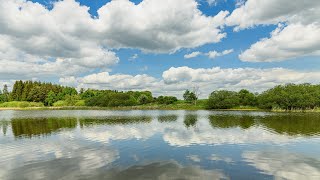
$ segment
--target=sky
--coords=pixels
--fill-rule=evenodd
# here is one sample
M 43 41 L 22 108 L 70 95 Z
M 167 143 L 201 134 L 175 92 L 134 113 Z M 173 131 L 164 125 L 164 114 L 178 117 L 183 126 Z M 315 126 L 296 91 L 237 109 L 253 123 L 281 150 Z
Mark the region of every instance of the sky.
M 206 98 L 212 91 L 224 89 L 237 91 L 244 88 L 258 93 L 279 84 L 292 83 L 309 83 L 318 84 L 320 80 L 320 1 L 310 0 L 149 0 L 6 0 L 0 0 L 0 87 L 7 83 L 10 88 L 15 80 L 37 80 L 56 83 L 77 88 L 114 89 L 126 91 L 131 90 L 150 90 L 155 95 L 172 95 L 180 97 L 186 89 L 199 88 L 200 97 Z

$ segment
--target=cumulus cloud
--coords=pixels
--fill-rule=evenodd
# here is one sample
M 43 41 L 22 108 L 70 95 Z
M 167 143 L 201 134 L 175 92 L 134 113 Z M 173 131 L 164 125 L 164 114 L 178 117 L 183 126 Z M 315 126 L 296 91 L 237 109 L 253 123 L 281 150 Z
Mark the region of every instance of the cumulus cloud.
M 195 0 L 180 0 L 176 1 L 168 0 L 153 0 L 143 1 L 137 5 L 136 5 L 128 0 L 122 0 L 120 1 L 112 1 L 99 9 L 98 12 L 99 18 L 97 21 L 103 33 L 103 44 L 109 47 L 118 48 L 135 48 L 140 49 L 146 52 L 174 52 L 182 48 L 194 48 L 209 43 L 219 42 L 222 38 L 226 37 L 226 34 L 221 32 L 220 28 L 218 28 L 224 24 L 224 19 L 229 12 L 222 11 L 215 16 L 206 16 L 197 8 L 198 4 Z
M 57 76 L 69 74 L 74 75 L 82 72 L 86 72 L 92 69 L 109 67 L 117 63 L 119 59 L 114 52 L 106 49 L 94 39 L 90 38 L 90 34 L 94 34 L 94 21 L 90 16 L 88 12 L 88 7 L 82 6 L 72 0 L 61 1 L 54 3 L 53 9 L 49 10 L 40 4 L 29 1 L 15 0 L 0 0 L 0 61 L 1 65 L 0 74 L 7 78 L 20 78 L 26 76 L 26 78 L 34 77 L 53 76 Z
M 184 58 L 187 59 L 196 57 L 202 55 L 208 56 L 208 58 L 213 59 L 217 57 L 223 56 L 231 53 L 235 50 L 231 49 L 228 49 L 226 50 L 225 50 L 221 52 L 214 51 L 210 51 L 207 53 L 205 53 L 197 51 L 193 52 L 189 54 L 184 55 Z
M 244 61 L 255 62 L 263 62 L 280 61 L 284 60 L 298 57 L 303 56 L 320 55 L 320 26 L 317 24 L 311 24 L 307 25 L 299 24 L 291 24 L 284 27 L 281 25 L 271 33 L 271 37 L 262 39 L 256 43 L 250 46 L 250 48 L 239 55 L 240 60 Z
M 0 71 L 1 79 L 6 80 L 11 80 L 16 78 L 23 79 L 31 79 L 35 77 L 56 77 L 70 75 L 77 74 L 80 72 L 85 71 L 88 69 L 85 67 L 73 64 L 70 60 L 62 59 L 56 59 L 54 62 L 48 61 L 49 62 L 39 63 L 26 62 L 20 61 L 0 60 Z
M 239 30 L 252 27 L 259 25 L 264 25 L 277 24 L 280 22 L 288 22 L 292 23 L 301 22 L 304 24 L 309 24 L 319 20 L 320 15 L 318 10 L 320 6 L 320 1 L 308 0 L 303 1 L 297 0 L 270 0 L 266 1 L 262 0 L 247 0 L 247 1 L 239 3 L 240 6 L 233 11 L 226 19 L 226 24 L 230 26 L 236 26 L 234 30 Z
M 79 86 L 80 87 L 90 88 L 103 89 L 126 90 L 142 90 L 153 86 L 153 84 L 157 82 L 156 78 L 149 76 L 145 74 L 139 75 L 134 76 L 125 74 L 119 74 L 111 75 L 107 72 L 100 72 L 102 73 L 97 73 L 88 75 L 83 77 L 77 78 L 73 76 L 70 77 L 60 78 L 59 82 L 63 84 L 75 84 Z
M 184 55 L 184 58 L 187 59 L 196 57 L 202 54 L 202 53 L 198 51 L 194 51 L 196 52 L 193 52 L 189 54 Z
M 231 53 L 235 50 L 231 49 L 227 49 L 229 50 L 225 50 L 221 52 L 214 51 L 210 51 L 206 54 L 210 59 L 214 59 L 214 58 L 226 55 Z
M 172 67 L 162 73 L 162 79 L 144 74 L 133 75 L 121 74 L 116 74 L 112 75 L 106 72 L 92 74 L 82 77 L 66 77 L 60 79 L 60 83 L 67 85 L 73 85 L 79 88 L 113 89 L 122 90 L 148 90 L 152 92 L 156 95 L 172 95 L 180 97 L 186 89 L 189 89 L 196 86 L 200 87 L 201 97 L 206 98 L 212 91 L 221 89 L 238 90 L 245 88 L 255 92 L 260 92 L 280 84 L 291 83 L 318 83 L 318 79 L 320 79 L 320 72 L 305 72 L 281 68 L 256 69 L 254 68 L 222 68 L 218 67 L 208 68 L 201 68 L 195 69 L 186 66 L 182 67 Z
M 97 17 L 91 17 L 88 11 L 89 7 L 81 5 L 74 0 L 67 0 L 54 2 L 51 10 L 40 4 L 23 0 L 0 0 L 0 63 L 6 66 L 0 69 L 0 74 L 6 78 L 19 79 L 23 76 L 31 77 L 50 76 L 69 76 L 84 73 L 96 69 L 106 69 L 119 62 L 119 58 L 111 49 L 128 48 L 135 48 L 146 52 L 159 53 L 171 53 L 182 48 L 194 48 L 205 44 L 218 42 L 227 35 L 220 31 L 228 12 L 221 12 L 215 16 L 206 16 L 198 9 L 196 0 L 161 1 L 157 0 L 146 0 L 136 5 L 129 0 L 113 1 L 107 3 L 99 9 Z M 16 71 L 19 69 L 24 71 Z
M 269 38 L 263 38 L 239 55 L 239 59 L 243 61 L 256 62 L 265 62 L 278 61 L 305 56 L 320 55 L 320 20 L 319 22 L 320 13 L 318 10 L 320 7 L 320 1 L 308 0 L 304 1 L 294 0 L 271 0 L 267 1 L 261 0 L 248 0 L 233 11 L 226 19 L 226 24 L 230 26 L 235 26 L 235 32 L 247 28 L 252 28 L 258 25 L 273 25 L 280 24 L 271 34 Z
M 213 90 L 220 89 L 226 89 L 237 90 L 245 88 L 255 91 L 261 91 L 279 84 L 290 83 L 303 83 L 307 82 L 312 83 L 317 83 L 316 77 L 320 77 L 320 72 L 301 72 L 293 70 L 282 68 L 259 69 L 251 68 L 228 68 L 224 69 L 219 67 L 215 67 L 206 69 L 203 68 L 195 69 L 188 67 L 173 67 L 163 72 L 163 81 L 167 84 L 174 84 L 175 86 L 183 84 L 187 84 L 187 86 L 192 87 L 192 84 L 197 84 L 206 95 Z

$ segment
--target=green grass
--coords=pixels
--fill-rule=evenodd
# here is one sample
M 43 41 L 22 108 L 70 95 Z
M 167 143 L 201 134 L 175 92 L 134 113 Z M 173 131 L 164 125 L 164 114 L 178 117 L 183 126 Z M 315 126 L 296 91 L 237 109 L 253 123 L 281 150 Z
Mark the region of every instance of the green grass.
M 198 100 L 196 104 L 190 103 L 188 103 L 183 100 L 178 100 L 178 101 L 172 104 L 160 104 L 154 103 L 137 106 L 134 106 L 130 108 L 143 109 L 156 109 L 173 110 L 197 110 L 206 109 L 206 106 L 207 100 Z
M 229 110 L 262 110 L 260 108 L 253 106 L 240 106 L 232 108 Z
M 64 101 L 62 100 L 60 100 L 58 101 L 54 103 L 53 102 L 53 107 L 60 107 L 67 106 L 67 103 Z
M 44 107 L 44 104 L 40 102 L 34 102 L 18 101 L 10 101 L 12 102 L 8 102 L 2 103 L 1 102 L 0 107 L 7 108 L 21 108 L 36 107 Z
M 61 100 L 56 102 L 53 104 L 53 107 L 66 107 L 71 106 L 65 101 Z M 81 107 L 85 106 L 85 101 L 83 100 L 79 100 L 74 104 L 76 105 L 72 105 L 76 107 Z
M 85 104 L 85 100 L 78 100 L 75 104 L 75 106 L 80 107 L 87 106 Z
M 278 108 L 274 108 L 270 111 L 277 112 L 320 112 L 320 108 L 318 107 L 317 107 L 313 109 L 293 109 L 289 110 Z
M 52 109 L 67 110 L 203 110 L 207 109 L 207 99 L 198 100 L 196 104 L 188 103 L 183 100 L 178 100 L 177 102 L 168 105 L 164 104 L 151 103 L 149 104 L 133 106 L 109 107 L 98 107 L 86 106 L 84 100 L 79 100 L 72 106 L 68 105 L 65 101 L 58 101 L 54 103 L 51 107 L 44 106 L 43 103 L 36 102 L 14 101 L 10 102 L 0 103 L 0 109 L 11 109 L 9 108 L 15 109 L 30 110 L 34 109 L 39 110 L 48 110 Z M 240 111 L 260 111 L 258 110 L 265 111 L 256 107 L 250 106 L 241 106 L 228 109 L 221 109 L 219 110 Z M 270 111 L 277 112 L 320 112 L 320 108 L 314 108 L 316 109 L 304 110 L 298 109 L 294 110 L 290 110 L 290 111 L 282 109 L 273 109 Z

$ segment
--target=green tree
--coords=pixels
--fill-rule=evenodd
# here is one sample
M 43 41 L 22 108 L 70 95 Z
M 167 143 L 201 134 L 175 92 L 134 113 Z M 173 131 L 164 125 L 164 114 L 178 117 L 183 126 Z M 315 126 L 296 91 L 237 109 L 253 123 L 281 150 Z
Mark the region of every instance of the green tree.
M 2 95 L 3 93 L 3 102 L 8 102 L 9 101 L 9 97 L 8 86 L 5 84 L 3 88 Z
M 298 110 L 313 109 L 320 106 L 320 85 L 302 84 L 297 85 L 293 84 L 287 84 L 285 85 L 281 85 L 277 86 L 262 93 L 258 96 L 258 104 L 260 108 L 269 109 L 275 109 L 294 110 Z
M 255 106 L 256 104 L 256 98 L 254 94 L 245 89 L 243 89 L 238 92 L 238 93 L 240 104 L 240 105 L 245 106 Z
M 173 96 L 159 96 L 156 100 L 158 104 L 165 104 L 169 105 L 167 104 L 172 104 L 176 102 L 177 101 L 179 100 L 175 97 Z
M 45 104 L 49 106 L 52 106 L 54 102 L 58 101 L 57 100 L 56 95 L 53 91 L 50 91 L 47 96 L 45 100 Z
M 140 104 L 147 104 L 149 100 L 147 96 L 143 94 L 138 98 L 139 105 Z
M 229 109 L 240 105 L 240 100 L 236 92 L 230 91 L 222 90 L 220 91 L 215 91 L 210 94 L 208 102 L 208 108 L 213 109 Z
M 80 97 L 77 95 L 71 95 L 67 94 L 65 97 L 66 104 L 69 106 L 74 106 L 79 99 L 80 101 Z
M 195 103 L 198 98 L 197 97 L 195 93 L 188 90 L 187 89 L 183 95 L 184 100 L 189 103 Z
M 1 89 L 0 90 L 0 103 L 3 103 L 4 101 L 4 96 Z

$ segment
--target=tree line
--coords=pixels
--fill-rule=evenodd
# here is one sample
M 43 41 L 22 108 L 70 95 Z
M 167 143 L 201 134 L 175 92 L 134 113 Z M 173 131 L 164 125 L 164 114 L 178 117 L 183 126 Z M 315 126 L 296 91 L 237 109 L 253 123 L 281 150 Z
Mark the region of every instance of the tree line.
M 0 103 L 14 101 L 41 102 L 46 106 L 50 106 L 61 103 L 67 106 L 73 106 L 80 102 L 79 101 L 83 102 L 83 105 L 90 106 L 108 107 L 127 106 L 134 106 L 147 104 L 151 103 L 164 104 L 171 104 L 179 100 L 175 97 L 171 96 L 159 96 L 158 98 L 154 97 L 150 91 L 130 91 L 126 92 L 114 90 L 106 90 L 82 89 L 78 92 L 75 88 L 52 84 L 53 83 L 46 83 L 35 81 L 20 81 L 15 81 L 11 92 L 8 91 L 8 86 L 4 85 L 3 91 L 0 90 Z
M 249 91 L 244 89 L 239 91 L 240 92 L 222 90 L 220 91 L 214 91 L 210 94 L 208 102 L 208 108 L 213 109 L 228 109 L 241 106 L 250 106 L 257 107 L 261 109 L 271 109 L 294 110 L 302 110 L 313 109 L 320 106 L 320 85 L 315 85 L 304 83 L 306 84 L 291 84 L 279 85 L 265 91 L 259 94 L 257 93 L 253 93 Z
M 4 84 L 3 91 L 0 90 L 0 103 L 12 101 L 17 101 L 40 102 L 47 106 L 62 103 L 67 106 L 73 106 L 80 102 L 85 106 L 113 107 L 122 106 L 135 106 L 149 104 L 155 104 L 164 105 L 175 104 L 178 100 L 175 96 L 164 96 L 154 97 L 150 91 L 127 91 L 127 92 L 112 90 L 106 90 L 82 89 L 78 92 L 75 88 L 58 85 L 54 84 L 35 81 L 16 81 L 14 84 L 11 92 L 8 91 L 8 86 Z M 262 109 L 304 110 L 320 107 L 320 85 L 304 84 L 287 84 L 276 86 L 261 93 L 254 93 L 244 89 L 237 91 L 220 90 L 214 91 L 210 94 L 206 104 L 206 109 L 227 109 L 241 107 L 256 107 Z M 183 103 L 187 103 L 191 105 L 196 105 L 198 99 L 199 93 L 195 90 L 186 90 L 183 95 Z
M 67 87 L 59 85 L 55 85 L 51 83 L 44 83 L 36 81 L 23 81 L 19 80 L 21 81 L 16 81 L 13 86 L 12 90 L 9 94 L 7 85 L 4 85 L 3 91 L 1 92 L 0 93 L 0 102 L 19 101 L 37 102 L 41 102 L 45 104 L 46 105 L 52 105 L 55 101 L 67 99 L 65 98 L 69 96 L 75 95 L 78 93 L 76 89 L 75 88 Z

